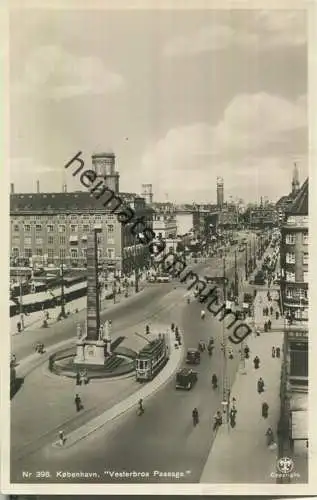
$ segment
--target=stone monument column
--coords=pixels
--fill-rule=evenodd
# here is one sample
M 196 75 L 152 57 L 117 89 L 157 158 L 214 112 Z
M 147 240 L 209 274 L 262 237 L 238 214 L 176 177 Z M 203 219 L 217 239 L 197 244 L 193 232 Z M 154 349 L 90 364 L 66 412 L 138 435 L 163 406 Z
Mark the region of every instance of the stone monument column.
M 103 365 L 105 362 L 105 355 L 104 351 L 105 343 L 100 331 L 100 320 L 98 274 L 97 233 L 101 231 L 96 229 L 87 236 L 87 323 L 86 321 L 87 329 L 85 338 L 78 339 L 77 350 L 77 355 L 74 361 L 75 363 L 83 365 Z

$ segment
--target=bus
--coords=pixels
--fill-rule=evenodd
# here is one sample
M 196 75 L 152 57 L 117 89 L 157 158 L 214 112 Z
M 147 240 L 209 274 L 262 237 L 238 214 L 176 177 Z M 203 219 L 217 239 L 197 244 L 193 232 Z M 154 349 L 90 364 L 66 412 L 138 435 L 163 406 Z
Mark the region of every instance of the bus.
M 169 348 L 167 336 L 164 334 L 159 334 L 158 338 L 151 341 L 145 346 L 142 349 L 138 354 L 136 358 L 136 363 L 135 367 L 136 373 L 136 380 L 141 382 L 144 381 L 148 381 L 152 380 L 155 376 L 162 368 L 165 365 L 169 358 Z

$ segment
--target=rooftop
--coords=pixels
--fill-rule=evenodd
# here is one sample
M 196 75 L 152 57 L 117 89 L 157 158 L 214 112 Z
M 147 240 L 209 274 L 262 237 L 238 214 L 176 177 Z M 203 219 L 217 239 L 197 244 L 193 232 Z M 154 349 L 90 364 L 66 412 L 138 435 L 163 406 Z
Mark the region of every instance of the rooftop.
M 309 191 L 308 182 L 308 178 L 307 178 L 296 195 L 292 204 L 289 210 L 288 209 L 288 214 L 297 215 L 308 215 L 308 201 Z
M 143 198 L 134 193 L 117 193 L 117 199 L 111 200 L 106 208 L 102 205 L 107 199 L 106 195 L 97 200 L 94 195 L 86 191 L 79 192 L 55 193 L 22 193 L 10 195 L 10 214 L 29 212 L 46 212 L 50 211 L 57 212 L 73 212 L 90 211 L 105 212 L 112 209 L 119 208 L 118 203 L 118 199 L 122 200 L 122 204 L 129 203 Z

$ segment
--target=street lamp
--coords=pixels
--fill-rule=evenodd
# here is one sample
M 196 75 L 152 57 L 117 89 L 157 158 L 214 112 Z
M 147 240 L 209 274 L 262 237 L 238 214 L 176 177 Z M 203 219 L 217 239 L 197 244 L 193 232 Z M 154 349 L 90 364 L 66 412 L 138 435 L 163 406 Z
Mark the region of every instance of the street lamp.
M 248 250 L 246 245 L 245 250 L 245 277 L 247 281 L 248 278 Z
M 239 295 L 239 279 L 237 267 L 237 253 L 235 249 L 234 256 L 235 271 L 234 284 L 234 293 L 236 298 L 238 299 Z
M 136 251 L 137 251 L 136 239 L 135 237 L 134 244 L 134 264 L 135 282 L 135 293 L 138 293 L 139 289 L 139 285 L 138 280 L 139 282 L 139 277 L 137 257 Z
M 23 304 L 23 300 L 22 279 L 22 275 L 20 272 L 19 277 L 19 284 L 20 298 L 19 303 L 20 305 L 19 310 L 20 314 L 21 330 L 25 329 L 24 328 L 24 321 Z
M 64 265 L 63 261 L 61 261 L 60 268 L 61 287 L 61 309 L 60 316 L 64 318 L 66 318 L 65 305 L 65 300 L 64 281 Z

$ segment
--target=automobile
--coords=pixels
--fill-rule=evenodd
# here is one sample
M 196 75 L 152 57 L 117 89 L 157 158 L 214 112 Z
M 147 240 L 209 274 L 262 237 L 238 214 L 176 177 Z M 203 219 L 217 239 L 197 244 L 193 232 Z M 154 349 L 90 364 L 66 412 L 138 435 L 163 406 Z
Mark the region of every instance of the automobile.
M 148 278 L 148 282 L 153 283 L 157 280 L 156 279 L 155 276 L 151 276 Z
M 159 283 L 166 283 L 170 282 L 171 278 L 169 275 L 159 275 L 161 276 L 157 276 L 156 281 Z
M 201 357 L 200 352 L 198 349 L 194 348 L 190 348 L 187 350 L 186 359 L 186 363 L 189 364 L 200 364 Z
M 254 279 L 254 283 L 257 285 L 264 285 L 265 283 L 265 281 L 263 273 L 259 272 L 255 277 Z
M 190 390 L 197 381 L 198 380 L 198 376 L 197 372 L 193 370 L 186 367 L 179 369 L 176 375 L 176 389 L 183 389 Z

